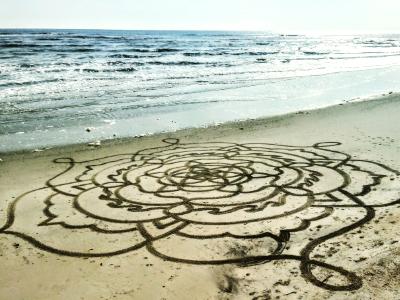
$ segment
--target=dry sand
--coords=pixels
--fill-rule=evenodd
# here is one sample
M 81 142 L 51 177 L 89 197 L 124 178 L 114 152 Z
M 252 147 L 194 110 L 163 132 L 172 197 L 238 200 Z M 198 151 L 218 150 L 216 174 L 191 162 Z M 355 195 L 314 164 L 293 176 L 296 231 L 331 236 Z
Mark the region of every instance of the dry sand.
M 396 170 L 400 170 L 400 97 L 395 94 L 371 101 L 360 102 L 272 118 L 228 124 L 212 128 L 183 130 L 179 132 L 107 143 L 99 147 L 75 146 L 54 149 L 38 153 L 1 154 L 0 171 L 0 299 L 361 299 L 399 299 L 400 257 L 399 217 L 400 177 Z

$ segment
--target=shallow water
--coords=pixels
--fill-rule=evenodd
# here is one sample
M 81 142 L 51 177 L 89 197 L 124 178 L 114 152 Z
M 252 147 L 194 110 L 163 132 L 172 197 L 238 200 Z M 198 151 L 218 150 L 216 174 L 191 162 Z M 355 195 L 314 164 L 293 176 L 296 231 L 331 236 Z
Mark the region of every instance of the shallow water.
M 99 139 L 130 136 L 194 126 L 202 126 L 214 123 L 279 114 L 297 110 L 324 106 L 359 97 L 366 97 L 400 89 L 400 35 L 370 36 L 296 36 L 265 33 L 222 32 L 115 31 L 63 30 L 0 30 L 0 151 L 7 151 L 83 142 Z M 84 130 L 88 127 L 95 127 L 89 133 Z

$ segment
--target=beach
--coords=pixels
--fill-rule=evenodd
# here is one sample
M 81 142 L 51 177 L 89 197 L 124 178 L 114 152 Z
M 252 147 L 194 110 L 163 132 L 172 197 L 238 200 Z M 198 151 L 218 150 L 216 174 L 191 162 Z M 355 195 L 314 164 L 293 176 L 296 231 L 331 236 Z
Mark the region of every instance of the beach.
M 366 101 L 347 102 L 325 108 L 299 111 L 283 115 L 232 122 L 204 128 L 191 128 L 139 137 L 103 141 L 98 145 L 84 144 L 61 146 L 38 152 L 27 150 L 0 154 L 0 175 L 0 299 L 188 299 L 240 299 L 396 299 L 399 287 L 399 269 L 400 259 L 398 229 L 400 189 L 400 132 L 399 128 L 400 98 L 399 94 L 390 94 Z

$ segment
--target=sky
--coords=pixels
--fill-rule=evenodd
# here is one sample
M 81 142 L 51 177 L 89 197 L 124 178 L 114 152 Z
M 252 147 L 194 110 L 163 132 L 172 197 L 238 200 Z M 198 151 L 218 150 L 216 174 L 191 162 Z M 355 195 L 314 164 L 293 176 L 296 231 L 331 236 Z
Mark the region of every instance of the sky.
M 189 30 L 248 30 L 296 33 L 379 33 L 385 32 L 400 33 L 400 0 L 394 0 L 0 0 L 0 28 L 52 28 L 121 29 Z

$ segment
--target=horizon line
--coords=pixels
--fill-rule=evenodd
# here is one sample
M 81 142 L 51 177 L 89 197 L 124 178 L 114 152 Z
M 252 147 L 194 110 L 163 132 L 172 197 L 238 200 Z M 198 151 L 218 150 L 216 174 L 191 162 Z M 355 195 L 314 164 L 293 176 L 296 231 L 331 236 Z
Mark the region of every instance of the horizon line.
M 283 30 L 278 31 L 274 30 L 270 30 L 254 29 L 251 30 L 247 29 L 175 29 L 156 29 L 152 28 L 142 29 L 103 28 L 79 28 L 49 27 L 0 27 L 0 30 L 76 30 L 119 31 L 155 31 L 166 32 L 170 31 L 179 32 L 253 32 L 277 34 L 290 35 L 352 35 L 387 34 L 387 35 L 394 34 L 400 34 L 400 31 L 388 31 L 384 30 L 374 31 L 353 31 L 349 30 L 331 31 L 317 31 L 305 30 L 301 31 Z

